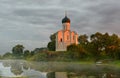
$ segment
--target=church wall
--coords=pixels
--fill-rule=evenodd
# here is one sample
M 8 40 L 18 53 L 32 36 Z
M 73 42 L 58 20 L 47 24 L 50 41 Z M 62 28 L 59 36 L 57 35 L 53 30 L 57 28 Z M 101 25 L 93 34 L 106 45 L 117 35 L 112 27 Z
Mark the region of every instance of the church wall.
M 56 42 L 56 51 L 66 51 L 68 45 L 73 44 L 78 44 L 78 35 L 74 32 L 72 30 L 72 32 L 69 30 L 65 30 L 67 31 L 60 30 L 62 31 L 58 31 L 56 38 L 57 39 Z
M 66 17 L 68 16 L 65 16 L 65 17 L 62 21 L 63 29 L 57 32 L 56 39 L 56 51 L 66 51 L 67 50 L 67 46 L 71 44 L 78 44 L 78 39 L 77 41 L 78 37 L 77 33 L 73 31 L 71 33 L 70 26 L 70 19 Z
M 63 40 L 63 33 L 64 32 L 60 31 L 58 33 L 58 42 L 62 42 Z
M 71 44 L 75 43 L 75 33 L 73 32 L 71 32 Z
M 75 37 L 75 43 L 78 44 L 78 34 L 75 35 L 76 39 Z
M 56 51 L 66 51 L 66 47 L 64 43 L 64 35 L 63 37 L 64 34 L 62 30 L 58 32 L 56 38 L 57 36 L 56 45 Z
M 71 35 L 70 31 L 65 31 L 64 34 L 64 41 L 67 48 L 68 44 L 69 46 L 71 42 Z

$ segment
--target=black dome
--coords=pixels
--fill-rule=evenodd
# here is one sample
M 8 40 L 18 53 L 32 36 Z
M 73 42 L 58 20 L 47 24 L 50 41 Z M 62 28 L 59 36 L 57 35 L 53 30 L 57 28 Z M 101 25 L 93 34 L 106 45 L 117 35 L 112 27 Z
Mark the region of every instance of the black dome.
M 62 23 L 70 23 L 70 19 L 66 16 L 62 19 Z

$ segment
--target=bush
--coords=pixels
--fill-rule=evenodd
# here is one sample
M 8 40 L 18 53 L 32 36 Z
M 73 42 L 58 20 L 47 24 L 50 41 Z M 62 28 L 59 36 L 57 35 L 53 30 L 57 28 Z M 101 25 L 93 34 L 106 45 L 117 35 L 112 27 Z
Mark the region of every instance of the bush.
M 37 53 L 33 56 L 29 58 L 29 60 L 34 61 L 46 61 L 47 55 L 48 54 L 41 52 L 43 53 Z
M 77 45 L 73 44 L 67 47 L 68 55 L 70 58 L 77 59 L 85 58 L 88 53 L 87 52 L 81 45 Z

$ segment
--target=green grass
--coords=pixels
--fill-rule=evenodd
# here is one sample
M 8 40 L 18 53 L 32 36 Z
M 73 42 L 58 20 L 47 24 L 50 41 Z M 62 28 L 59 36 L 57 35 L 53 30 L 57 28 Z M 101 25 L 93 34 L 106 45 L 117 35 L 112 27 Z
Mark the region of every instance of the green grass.
M 80 61 L 77 63 L 82 64 L 95 64 L 95 62 L 93 61 Z
M 120 68 L 120 60 L 116 60 L 110 63 L 110 64 Z

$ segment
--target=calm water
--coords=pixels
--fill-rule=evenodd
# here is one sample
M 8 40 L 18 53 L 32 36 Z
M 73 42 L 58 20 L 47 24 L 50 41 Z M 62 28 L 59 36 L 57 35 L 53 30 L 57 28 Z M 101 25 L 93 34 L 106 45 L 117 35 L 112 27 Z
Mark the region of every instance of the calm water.
M 65 74 L 70 78 L 120 78 L 120 69 L 116 67 L 108 65 L 99 65 L 91 64 L 89 65 L 76 63 L 66 62 L 29 62 L 22 60 L 1 60 L 0 63 L 0 76 L 5 77 L 17 77 L 34 78 L 47 78 L 48 75 L 47 74 L 51 72 L 56 72 L 54 73 L 59 72 L 66 72 Z M 60 74 L 62 73 L 58 73 Z
M 46 72 L 43 72 L 36 70 L 32 68 L 31 69 L 29 63 L 25 62 L 27 61 L 13 60 L 7 60 L 5 61 L 1 61 L 0 64 L 0 76 L 5 77 L 19 77 L 34 78 L 46 78 Z

